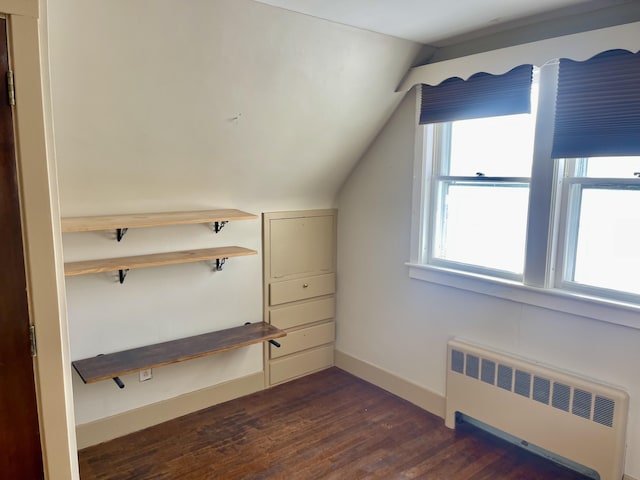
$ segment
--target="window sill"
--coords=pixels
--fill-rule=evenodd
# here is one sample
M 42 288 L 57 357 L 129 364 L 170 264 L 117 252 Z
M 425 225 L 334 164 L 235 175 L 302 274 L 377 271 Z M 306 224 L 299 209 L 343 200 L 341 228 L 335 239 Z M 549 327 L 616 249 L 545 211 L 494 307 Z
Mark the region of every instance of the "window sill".
M 499 279 L 437 267 L 411 263 L 405 263 L 409 268 L 409 274 L 411 278 L 495 297 L 565 313 L 581 316 L 605 322 L 637 329 L 640 329 L 640 305 L 631 304 L 603 299 L 555 289 L 543 289 L 529 286 L 508 280 Z

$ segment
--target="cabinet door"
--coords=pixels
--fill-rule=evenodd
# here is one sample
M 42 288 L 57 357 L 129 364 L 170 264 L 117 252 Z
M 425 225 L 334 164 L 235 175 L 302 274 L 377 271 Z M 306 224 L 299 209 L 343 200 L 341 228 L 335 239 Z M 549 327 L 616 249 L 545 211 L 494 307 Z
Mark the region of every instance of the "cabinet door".
M 308 212 L 280 212 L 265 214 L 265 256 L 265 267 L 269 268 L 265 273 L 270 280 L 278 280 L 335 272 L 336 253 L 335 248 L 336 226 L 336 216 L 334 210 Z

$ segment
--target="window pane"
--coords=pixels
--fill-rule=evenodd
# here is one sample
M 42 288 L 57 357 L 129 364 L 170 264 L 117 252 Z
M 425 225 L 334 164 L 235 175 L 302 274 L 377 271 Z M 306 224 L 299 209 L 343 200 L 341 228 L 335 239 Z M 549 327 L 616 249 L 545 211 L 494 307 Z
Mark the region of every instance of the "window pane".
M 488 176 L 513 177 L 530 177 L 532 164 L 538 92 L 538 74 L 535 70 L 531 96 L 532 113 L 465 120 L 451 123 L 451 138 L 449 170 L 448 175 L 455 176 L 474 176 L 478 171 Z
M 640 156 L 632 157 L 595 157 L 583 160 L 586 164 L 586 176 L 600 178 L 633 178 L 635 172 L 640 172 Z
M 533 154 L 533 141 L 535 126 L 535 120 L 532 114 L 517 115 L 476 119 L 452 122 L 451 135 L 450 176 L 472 176 L 481 171 L 487 176 L 526 177 L 531 176 L 531 169 Z
M 575 263 L 574 281 L 582 284 L 637 294 L 640 294 L 640 190 L 616 190 L 583 188 L 580 212 Z
M 520 274 L 523 270 L 526 232 L 528 196 L 528 184 L 473 185 L 453 182 L 441 182 L 443 197 L 434 248 L 434 257 L 442 259 Z

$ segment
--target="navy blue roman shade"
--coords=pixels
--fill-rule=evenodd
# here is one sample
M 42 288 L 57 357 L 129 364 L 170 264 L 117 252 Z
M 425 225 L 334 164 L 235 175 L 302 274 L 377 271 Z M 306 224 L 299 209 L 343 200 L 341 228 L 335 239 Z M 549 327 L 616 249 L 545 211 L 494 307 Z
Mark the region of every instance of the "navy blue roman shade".
M 494 75 L 486 73 L 478 73 L 465 80 L 458 78 L 449 78 L 436 86 L 422 85 L 422 94 L 420 118 L 420 124 L 426 124 L 468 119 L 525 113 L 530 113 L 530 96 L 533 67 L 529 65 L 521 65 L 502 75 Z
M 560 60 L 552 158 L 640 155 L 640 53 L 633 54 L 625 50 L 611 50 L 600 54 L 588 60 L 580 62 L 566 59 Z

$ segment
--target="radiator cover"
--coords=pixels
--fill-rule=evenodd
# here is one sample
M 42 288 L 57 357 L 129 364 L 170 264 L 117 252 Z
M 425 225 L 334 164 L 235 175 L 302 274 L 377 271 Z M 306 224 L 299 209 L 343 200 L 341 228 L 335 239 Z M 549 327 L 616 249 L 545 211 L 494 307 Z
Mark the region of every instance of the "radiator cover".
M 480 346 L 457 338 L 448 343 L 446 402 L 445 425 L 455 429 L 456 411 L 557 455 L 596 471 L 602 480 L 620 480 L 623 476 L 625 444 L 629 397 L 623 390 L 540 363 Z

